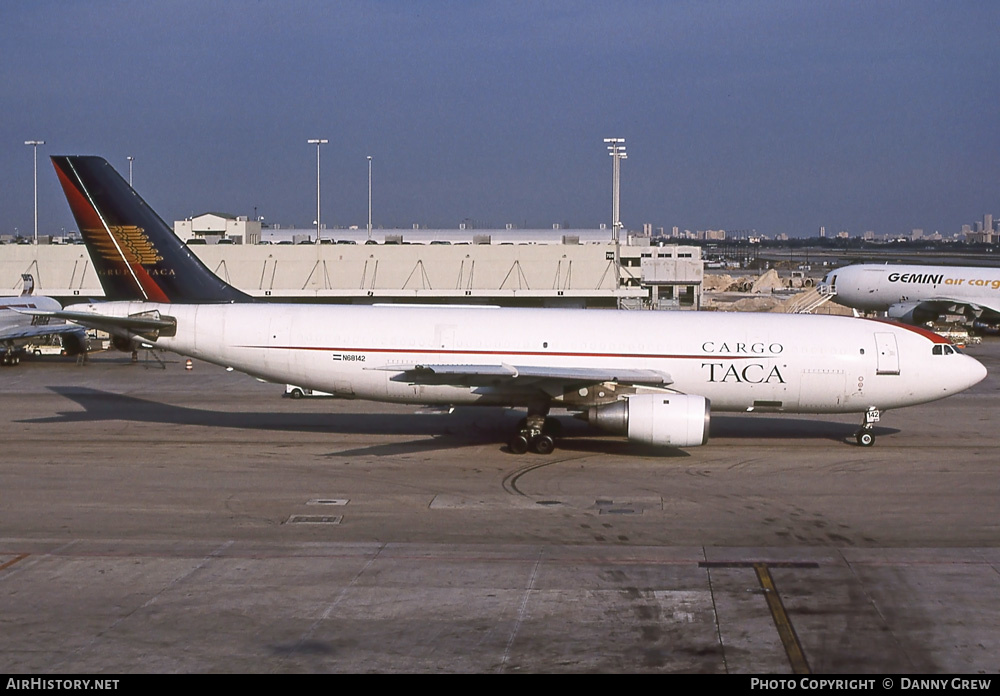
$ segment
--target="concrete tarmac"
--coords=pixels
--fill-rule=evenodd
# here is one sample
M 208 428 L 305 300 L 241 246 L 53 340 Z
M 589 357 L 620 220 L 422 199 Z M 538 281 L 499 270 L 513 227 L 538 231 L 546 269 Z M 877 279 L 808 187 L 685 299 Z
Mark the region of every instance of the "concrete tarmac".
M 133 364 L 121 353 L 98 354 L 81 368 L 71 359 L 39 358 L 0 371 L 0 672 L 30 674 L 188 672 L 391 672 L 996 673 L 1000 668 L 1000 484 L 997 471 L 1000 341 L 969 348 L 991 371 L 974 389 L 944 401 L 883 414 L 874 448 L 860 448 L 852 440 L 860 417 L 713 415 L 710 444 L 682 451 L 638 447 L 566 417 L 566 436 L 552 455 L 511 455 L 502 446 L 522 414 L 493 408 L 422 414 L 412 407 L 327 399 L 283 400 L 283 388 L 197 361 L 189 372 L 176 355 Z

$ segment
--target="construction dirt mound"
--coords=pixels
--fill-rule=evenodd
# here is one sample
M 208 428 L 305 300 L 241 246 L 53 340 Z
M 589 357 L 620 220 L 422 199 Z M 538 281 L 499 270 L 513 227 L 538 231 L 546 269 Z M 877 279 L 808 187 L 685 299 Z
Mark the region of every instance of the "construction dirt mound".
M 770 269 L 756 279 L 751 286 L 750 292 L 756 294 L 769 293 L 774 291 L 783 289 L 785 286 L 775 269 Z
M 702 285 L 703 291 L 712 292 L 726 292 L 730 291 L 735 282 L 733 276 L 726 274 L 705 274 L 703 278 Z

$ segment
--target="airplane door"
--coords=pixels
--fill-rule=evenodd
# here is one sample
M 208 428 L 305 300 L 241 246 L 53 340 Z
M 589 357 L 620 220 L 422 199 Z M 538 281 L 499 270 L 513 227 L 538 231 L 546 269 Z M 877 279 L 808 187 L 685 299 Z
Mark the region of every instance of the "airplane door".
M 877 353 L 877 369 L 876 373 L 879 375 L 896 375 L 900 374 L 899 362 L 897 345 L 895 335 L 891 333 L 874 333 L 875 337 Z

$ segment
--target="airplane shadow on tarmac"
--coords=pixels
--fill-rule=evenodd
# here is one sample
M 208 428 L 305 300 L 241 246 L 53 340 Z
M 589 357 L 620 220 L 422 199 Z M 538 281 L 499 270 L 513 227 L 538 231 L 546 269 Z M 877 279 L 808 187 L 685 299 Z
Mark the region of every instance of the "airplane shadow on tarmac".
M 52 424 L 80 422 L 115 421 L 286 432 L 424 436 L 433 438 L 410 443 L 376 445 L 332 454 L 337 456 L 401 454 L 403 450 L 415 452 L 505 442 L 523 416 L 520 410 L 495 407 L 471 407 L 457 409 L 451 413 L 320 413 L 219 411 L 185 407 L 84 387 L 56 387 L 47 388 L 80 406 L 83 410 L 65 411 L 49 417 L 20 420 L 24 423 Z M 854 424 L 782 417 L 730 415 L 718 415 L 711 418 L 710 433 L 712 438 L 757 439 L 821 439 L 840 442 L 853 442 Z M 688 456 L 683 450 L 641 445 L 603 432 L 567 415 L 560 417 L 565 437 L 559 440 L 559 449 L 566 451 L 660 457 Z M 897 429 L 878 427 L 873 430 L 876 436 L 897 433 Z
M 49 386 L 50 390 L 77 404 L 83 410 L 61 411 L 55 416 L 20 420 L 24 423 L 49 424 L 112 421 L 293 433 L 330 434 L 360 434 L 414 436 L 413 440 L 402 443 L 383 443 L 350 450 L 331 452 L 329 456 L 384 456 L 434 451 L 466 446 L 505 442 L 520 417 L 516 412 L 500 408 L 461 409 L 451 413 L 329 413 L 274 411 L 228 411 L 193 408 L 84 387 Z
M 850 423 L 837 422 L 790 417 L 751 415 L 713 415 L 710 424 L 710 438 L 800 439 L 817 438 L 840 442 L 854 443 L 854 435 L 859 428 L 861 416 L 857 415 L 857 421 Z M 876 437 L 898 433 L 900 429 L 881 426 L 876 426 L 872 431 Z

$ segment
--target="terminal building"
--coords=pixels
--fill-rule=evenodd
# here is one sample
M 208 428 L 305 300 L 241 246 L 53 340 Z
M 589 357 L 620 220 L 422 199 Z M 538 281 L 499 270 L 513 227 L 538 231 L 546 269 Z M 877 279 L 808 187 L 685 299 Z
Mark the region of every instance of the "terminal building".
M 234 286 L 256 298 L 274 301 L 356 303 L 391 302 L 512 305 L 516 306 L 648 309 L 700 309 L 703 267 L 699 246 L 652 246 L 646 236 L 631 236 L 619 246 L 612 241 L 610 229 L 408 229 L 373 230 L 370 240 L 366 229 L 320 229 L 317 243 L 317 229 L 262 229 L 258 221 L 216 213 L 209 213 L 175 223 L 175 230 L 209 269 Z M 103 292 L 85 247 L 79 244 L 0 245 L 0 294 L 18 294 L 23 273 L 34 275 L 37 293 L 54 297 L 64 303 L 103 298 Z
M 174 232 L 183 240 L 189 243 L 221 244 L 246 244 L 250 245 L 261 243 L 261 222 L 251 220 L 245 216 L 234 216 L 222 213 L 206 213 L 199 216 L 180 221 L 174 221 Z

